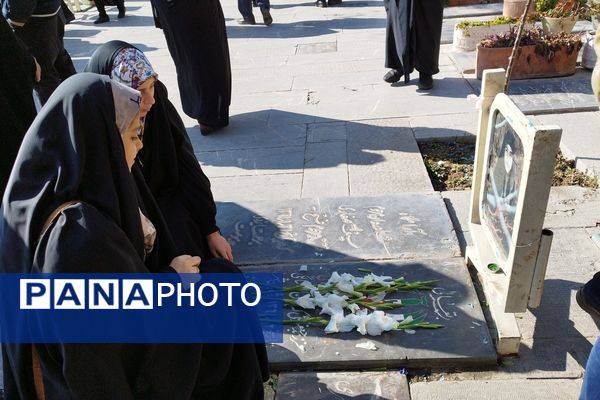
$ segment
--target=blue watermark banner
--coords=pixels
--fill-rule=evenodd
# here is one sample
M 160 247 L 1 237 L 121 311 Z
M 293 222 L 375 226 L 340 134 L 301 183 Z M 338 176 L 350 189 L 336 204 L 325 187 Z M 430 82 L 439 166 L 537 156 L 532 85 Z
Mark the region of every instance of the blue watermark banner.
M 3 343 L 281 343 L 283 339 L 283 304 L 282 275 L 269 273 L 221 274 L 213 273 L 195 274 L 10 274 L 0 274 L 0 338 Z

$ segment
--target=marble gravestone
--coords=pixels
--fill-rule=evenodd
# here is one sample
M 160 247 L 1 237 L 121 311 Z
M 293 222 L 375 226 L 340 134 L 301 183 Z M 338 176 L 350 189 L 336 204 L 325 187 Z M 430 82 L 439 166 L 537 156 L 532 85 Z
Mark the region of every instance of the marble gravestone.
M 242 206 L 235 203 L 220 203 L 218 207 L 219 222 L 223 235 L 231 244 L 238 264 L 304 263 L 338 261 L 404 259 L 460 256 L 460 252 L 455 234 L 440 194 L 399 194 L 373 197 L 313 199 L 307 199 L 272 202 L 246 203 Z
M 298 370 L 320 370 L 447 366 L 470 365 L 491 365 L 496 363 L 496 355 L 483 314 L 467 270 L 461 257 L 412 261 L 397 260 L 385 262 L 368 262 L 313 264 L 309 265 L 282 265 L 247 267 L 243 270 L 255 272 L 265 271 L 283 273 L 284 286 L 295 286 L 306 280 L 316 285 L 325 283 L 334 271 L 348 272 L 356 276 L 366 275 L 368 270 L 378 275 L 386 275 L 394 278 L 403 277 L 408 281 L 438 280 L 433 291 L 401 291 L 387 295 L 386 300 L 401 299 L 404 306 L 385 313 L 421 316 L 425 321 L 445 325 L 439 329 L 419 329 L 408 333 L 404 331 L 390 331 L 378 336 L 362 335 L 356 331 L 345 333 L 325 334 L 323 327 L 300 323 L 284 326 L 284 343 L 267 344 L 271 368 L 275 371 Z M 286 306 L 283 317 L 290 320 L 319 315 L 318 311 Z M 286 293 L 287 298 L 297 298 L 304 293 Z
M 436 289 L 430 292 L 400 292 L 385 297 L 403 299 L 403 308 L 391 311 L 423 317 L 428 322 L 444 324 L 444 328 L 435 330 L 420 329 L 413 332 L 395 331 L 376 336 L 363 336 L 357 332 L 326 335 L 322 326 L 307 326 L 301 323 L 284 326 L 284 342 L 267 345 L 272 370 L 319 370 L 442 366 L 469 365 L 490 365 L 496 363 L 496 354 L 472 282 L 460 253 L 456 236 L 442 198 L 438 193 L 405 193 L 368 197 L 354 197 L 237 203 L 219 203 L 219 222 L 223 235 L 232 245 L 236 261 L 246 272 L 281 272 L 288 287 L 306 280 L 316 285 L 325 283 L 334 271 L 351 273 L 357 276 L 364 275 L 366 269 L 376 274 L 411 280 L 437 280 Z M 292 320 L 315 314 L 286 305 L 284 318 Z

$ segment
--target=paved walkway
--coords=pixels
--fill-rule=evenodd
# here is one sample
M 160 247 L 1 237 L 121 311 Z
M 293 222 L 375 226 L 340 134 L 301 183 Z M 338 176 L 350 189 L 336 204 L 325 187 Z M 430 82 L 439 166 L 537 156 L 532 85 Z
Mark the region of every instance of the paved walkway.
M 215 196 L 219 201 L 278 200 L 308 197 L 355 196 L 405 192 L 433 192 L 417 147 L 417 140 L 444 139 L 474 140 L 477 115 L 474 102 L 465 98 L 476 91 L 469 75 L 463 75 L 464 66 L 456 64 L 449 45 L 443 45 L 435 89 L 425 94 L 417 91 L 416 83 L 391 85 L 382 82 L 385 32 L 385 13 L 381 1 L 345 1 L 342 7 L 317 9 L 311 1 L 300 3 L 289 0 L 277 0 L 272 6 L 273 26 L 239 26 L 234 22 L 239 16 L 234 1 L 222 3 L 227 21 L 233 76 L 233 92 L 230 127 L 209 137 L 202 137 L 194 120 L 183 117 L 198 158 L 212 181 Z M 600 268 L 600 250 L 591 238 L 600 222 L 600 199 L 596 192 L 576 188 L 554 189 L 547 224 L 556 231 L 542 307 L 523 314 L 520 319 L 524 337 L 520 358 L 504 359 L 497 368 L 480 371 L 434 371 L 428 382 L 421 376 L 410 381 L 412 399 L 522 399 L 576 398 L 586 358 L 599 327 L 574 302 L 575 289 Z M 80 71 L 97 45 L 113 39 L 124 39 L 144 50 L 170 91 L 172 101 L 181 111 L 174 67 L 161 31 L 154 27 L 148 1 L 127 1 L 128 17 L 117 21 L 115 8 L 109 10 L 111 23 L 94 26 L 95 10 L 77 14 L 78 19 L 68 26 L 65 43 Z M 581 168 L 595 168 L 600 157 L 598 111 L 559 115 L 551 112 L 538 120 L 564 125 L 563 152 L 579 160 Z M 464 237 L 468 192 L 442 193 L 460 237 Z M 447 17 L 477 16 L 500 13 L 498 4 L 446 9 Z M 333 377 L 313 374 L 311 382 L 319 382 L 319 392 L 341 393 Z M 291 377 L 281 376 L 281 400 L 294 393 Z M 385 393 L 385 398 L 408 398 L 407 387 L 392 394 Z M 582 82 L 589 78 L 589 72 L 580 72 Z M 407 384 L 399 373 L 394 381 Z M 382 391 L 367 393 L 384 398 Z

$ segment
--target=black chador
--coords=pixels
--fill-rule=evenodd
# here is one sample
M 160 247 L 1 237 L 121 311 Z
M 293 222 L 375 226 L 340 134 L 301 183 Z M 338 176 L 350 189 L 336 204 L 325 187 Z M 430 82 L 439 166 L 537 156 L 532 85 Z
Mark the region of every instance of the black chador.
M 146 182 L 158 204 L 175 241 L 176 248 L 179 254 L 189 254 L 201 256 L 203 261 L 213 257 L 206 241 L 206 236 L 218 230 L 216 223 L 216 208 L 209 181 L 198 163 L 184 125 L 173 104 L 169 101 L 167 88 L 158 80 L 155 85 L 155 103 L 146 117 L 144 135 L 144 146 L 138 155 Z M 131 44 L 121 41 L 110 41 L 99 47 L 93 54 L 85 68 L 85 72 L 93 72 L 110 76 L 115 56 L 124 48 L 134 48 Z
M 157 18 L 157 25 L 163 30 L 170 53 L 175 63 L 180 94 L 184 113 L 199 121 L 202 133 L 206 134 L 228 125 L 231 94 L 231 75 L 230 60 L 224 16 L 219 0 L 152 0 L 153 9 Z
M 36 111 L 32 94 L 35 81 L 36 66 L 33 56 L 28 52 L 27 48 L 13 32 L 0 12 L 0 144 L 1 154 L 0 161 L 0 199 L 1 199 L 20 145 L 24 135 L 36 115 Z
M 20 172 L 11 176 L 6 191 L 0 221 L 0 272 L 26 273 L 31 272 L 75 273 L 148 273 L 156 268 L 147 264 L 139 208 L 145 209 L 153 203 L 148 190 L 139 190 L 126 164 L 122 140 L 117 129 L 111 82 L 108 77 L 83 73 L 68 79 L 57 89 L 36 118 L 24 139 L 14 168 Z M 34 344 L 43 373 L 41 379 L 46 399 L 240 399 L 257 400 L 263 397 L 262 381 L 268 378 L 264 345 L 138 344 L 52 344 Z M 35 399 L 41 384 L 34 379 L 31 344 L 2 344 L 5 399 Z M 234 265 L 223 260 L 204 266 L 204 272 L 240 272 Z M 71 202 L 45 231 L 43 227 L 51 214 L 66 202 Z M 168 252 L 167 231 L 158 234 L 161 245 L 151 251 Z M 152 212 L 147 212 L 158 232 L 164 229 Z M 0 307 L 0 323 L 18 324 L 22 321 L 6 320 Z M 161 258 L 168 259 L 176 254 L 166 254 Z
M 415 69 L 420 72 L 421 76 L 430 76 L 439 72 L 438 64 L 443 16 L 443 2 L 439 0 L 383 0 L 387 13 L 386 42 L 386 52 L 385 67 L 398 71 L 397 81 L 403 75 L 406 83 L 410 80 L 409 74 Z

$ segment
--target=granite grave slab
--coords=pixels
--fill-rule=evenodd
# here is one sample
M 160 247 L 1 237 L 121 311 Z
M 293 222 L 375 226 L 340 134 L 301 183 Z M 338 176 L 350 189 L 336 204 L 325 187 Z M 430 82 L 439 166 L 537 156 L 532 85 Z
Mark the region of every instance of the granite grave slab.
M 598 110 L 598 105 L 592 91 L 590 81 L 590 73 L 586 71 L 580 71 L 572 77 L 562 78 L 511 81 L 509 89 L 509 97 L 519 108 L 524 114 L 543 114 L 588 111 L 594 111 Z M 477 94 L 479 94 L 481 82 L 471 78 L 469 82 Z
M 422 194 L 408 193 L 404 194 L 367 197 L 348 197 L 218 204 L 218 220 L 223 236 L 231 243 L 237 264 L 311 263 L 356 260 L 417 259 L 452 257 L 460 254 L 458 243 L 447 211 L 439 194 Z
M 271 369 L 275 371 L 304 370 L 367 369 L 378 368 L 464 366 L 493 365 L 496 361 L 496 353 L 479 303 L 466 267 L 462 258 L 442 258 L 430 260 L 406 261 L 337 263 L 297 265 L 249 266 L 244 270 L 259 272 L 263 271 L 283 273 L 285 286 L 295 286 L 306 280 L 316 285 L 325 283 L 334 271 L 350 272 L 355 276 L 365 276 L 368 270 L 378 275 L 386 275 L 395 278 L 404 277 L 407 281 L 426 280 L 437 280 L 437 286 L 431 291 L 406 291 L 387 294 L 386 299 L 402 299 L 403 307 L 385 312 L 393 314 L 417 315 L 429 322 L 443 324 L 443 329 L 421 329 L 409 332 L 399 331 L 386 332 L 379 336 L 364 336 L 356 331 L 345 333 L 325 334 L 323 327 L 299 323 L 295 325 L 284 325 L 284 343 L 267 345 Z M 317 311 L 285 306 L 284 319 L 295 319 L 318 315 Z M 305 293 L 288 293 L 292 299 Z
M 363 398 L 373 400 L 411 400 L 406 376 L 397 371 L 387 372 L 315 372 L 283 373 L 279 375 L 276 400 L 301 399 L 324 400 L 358 399 Z

